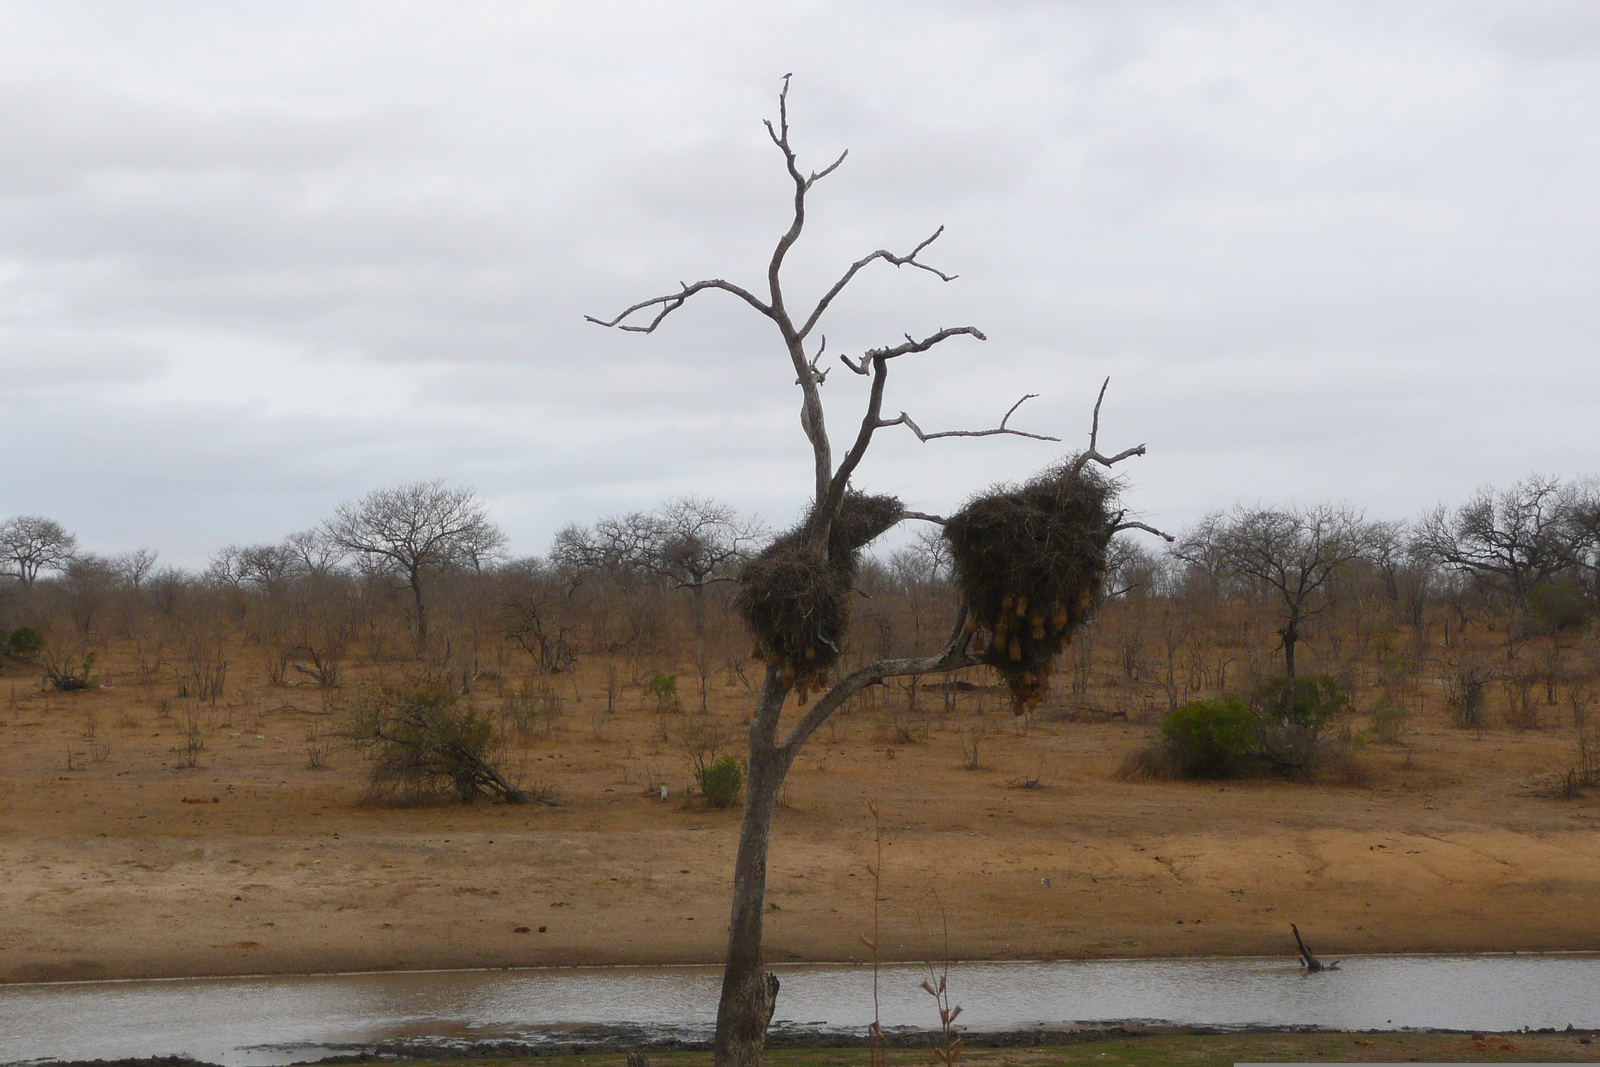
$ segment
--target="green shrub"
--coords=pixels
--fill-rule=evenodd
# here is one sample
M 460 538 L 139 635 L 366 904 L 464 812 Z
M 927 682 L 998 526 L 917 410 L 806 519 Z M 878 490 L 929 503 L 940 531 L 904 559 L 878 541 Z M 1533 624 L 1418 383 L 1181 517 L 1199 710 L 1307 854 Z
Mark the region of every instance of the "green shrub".
M 1370 709 L 1370 728 L 1373 738 L 1382 744 L 1397 745 L 1402 743 L 1410 714 L 1408 709 L 1385 698 L 1380 698 Z
M 1164 719 L 1161 728 L 1168 757 L 1178 775 L 1191 778 L 1219 778 L 1241 773 L 1257 749 L 1256 720 L 1249 708 L 1235 698 L 1190 701 Z
M 1560 581 L 1545 581 L 1534 584 L 1528 591 L 1527 598 L 1531 612 L 1544 625 L 1557 632 L 1580 628 L 1588 619 L 1589 607 L 1578 590 L 1569 583 Z
M 676 676 L 660 671 L 654 671 L 651 675 L 646 686 L 646 691 L 655 696 L 658 703 L 658 711 L 675 710 L 679 705 Z
M 1349 702 L 1335 679 L 1328 675 L 1296 679 L 1292 686 L 1285 677 L 1264 683 L 1253 695 L 1251 706 L 1256 718 L 1257 736 L 1261 751 L 1279 771 L 1294 773 L 1309 772 L 1325 748 L 1323 732 Z
M 30 661 L 44 650 L 45 644 L 44 636 L 37 630 L 31 627 L 23 626 L 4 634 L 4 653 L 15 658 Z
M 701 790 L 710 808 L 726 808 L 734 806 L 738 801 L 744 782 L 744 772 L 742 762 L 737 758 L 731 755 L 721 757 L 703 769 L 695 771 Z

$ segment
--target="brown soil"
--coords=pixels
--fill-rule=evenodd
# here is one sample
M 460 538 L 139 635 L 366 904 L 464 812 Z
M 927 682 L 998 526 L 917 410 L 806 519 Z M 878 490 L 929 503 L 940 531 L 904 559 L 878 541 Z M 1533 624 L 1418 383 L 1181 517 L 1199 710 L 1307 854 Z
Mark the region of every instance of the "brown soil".
M 452 967 L 713 961 L 721 954 L 738 811 L 713 811 L 689 795 L 681 712 L 660 716 L 631 688 L 609 716 L 597 674 L 560 678 L 566 710 L 548 731 L 511 745 L 504 762 L 559 804 L 386 808 L 363 805 L 364 759 L 334 744 L 322 769 L 307 762 L 338 721 L 316 689 L 248 689 L 215 709 L 169 698 L 168 687 L 126 684 L 80 694 L 39 693 L 34 677 L 13 670 L 0 732 L 0 981 Z M 883 819 L 883 947 L 888 958 L 921 958 L 940 951 L 941 907 L 955 959 L 1291 953 L 1288 923 L 1295 920 L 1318 953 L 1600 950 L 1600 802 L 1556 799 L 1549 784 L 1572 760 L 1571 730 L 1471 734 L 1427 721 L 1404 748 L 1362 747 L 1341 782 L 1164 783 L 1115 780 L 1123 755 L 1147 741 L 1151 727 L 1123 722 L 1013 721 L 996 691 L 980 716 L 970 693 L 952 714 L 938 713 L 939 695 L 924 693 L 925 718 L 894 742 L 881 712 L 855 708 L 816 736 L 792 774 L 773 840 L 767 946 L 774 961 L 862 959 L 871 917 L 872 820 L 864 801 L 875 797 Z M 197 717 L 205 745 L 194 768 L 178 768 L 185 714 Z M 732 728 L 747 698 L 739 688 L 718 688 L 712 707 Z M 964 770 L 960 741 L 985 728 L 978 770 Z M 655 781 L 667 783 L 669 800 L 644 794 Z

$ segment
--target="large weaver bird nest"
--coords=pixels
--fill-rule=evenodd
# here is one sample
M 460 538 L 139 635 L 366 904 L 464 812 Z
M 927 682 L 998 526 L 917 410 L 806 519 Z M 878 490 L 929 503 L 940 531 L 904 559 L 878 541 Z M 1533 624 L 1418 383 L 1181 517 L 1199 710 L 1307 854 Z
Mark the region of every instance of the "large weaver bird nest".
M 810 519 L 777 539 L 741 569 L 735 605 L 756 643 L 754 658 L 779 667 L 803 700 L 811 688 L 820 688 L 839 657 L 848 626 L 850 601 L 861 549 L 904 518 L 903 504 L 893 496 L 872 496 L 853 490 L 848 491 L 830 528 L 826 562 L 804 548 Z
M 982 659 L 1001 675 L 1012 692 L 1014 713 L 1019 715 L 1036 707 L 1048 693 L 1055 659 L 1096 604 L 1106 572 L 1106 550 L 1117 520 L 1110 510 L 1116 496 L 1115 483 L 1073 462 L 1046 472 L 1019 487 L 1001 486 L 974 498 L 945 524 L 944 533 L 952 548 L 956 576 L 969 608 L 968 626 L 983 635 Z

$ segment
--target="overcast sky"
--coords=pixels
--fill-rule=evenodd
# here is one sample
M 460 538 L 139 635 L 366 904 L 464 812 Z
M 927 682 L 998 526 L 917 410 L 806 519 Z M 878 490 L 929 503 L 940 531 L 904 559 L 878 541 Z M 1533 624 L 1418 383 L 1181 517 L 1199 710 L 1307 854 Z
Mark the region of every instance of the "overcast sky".
M 787 524 L 811 487 L 792 374 L 771 325 L 731 299 L 705 294 L 649 337 L 607 331 L 583 321 L 704 276 L 759 286 L 791 192 L 760 120 L 774 116 L 781 75 L 794 72 L 789 111 L 803 166 L 850 158 L 817 188 L 788 284 L 796 304 L 873 248 L 903 252 L 944 224 L 926 259 L 959 280 L 876 266 L 824 322 L 829 359 L 944 326 L 977 325 L 989 341 L 960 338 L 896 366 L 886 405 L 931 429 L 986 427 L 1027 391 L 1013 426 L 1064 438 L 1059 447 L 1007 438 L 927 443 L 887 430 L 857 483 L 939 512 L 993 481 L 1023 477 L 1084 443 L 1095 389 L 1110 374 L 1101 445 L 1149 444 L 1149 456 L 1129 463 L 1130 503 L 1150 522 L 1176 528 L 1234 502 L 1350 501 L 1374 517 L 1401 517 L 1537 471 L 1571 477 L 1600 470 L 1600 2 L 1509 3 L 813 2 L 116 2 L 0 2 L 0 513 L 57 517 L 96 551 L 155 546 L 167 562 L 197 565 L 223 544 L 276 540 L 374 488 L 433 477 L 477 487 L 519 554 L 544 553 L 556 528 L 695 492 Z M 836 437 L 854 432 L 866 381 L 839 371 L 824 386 Z

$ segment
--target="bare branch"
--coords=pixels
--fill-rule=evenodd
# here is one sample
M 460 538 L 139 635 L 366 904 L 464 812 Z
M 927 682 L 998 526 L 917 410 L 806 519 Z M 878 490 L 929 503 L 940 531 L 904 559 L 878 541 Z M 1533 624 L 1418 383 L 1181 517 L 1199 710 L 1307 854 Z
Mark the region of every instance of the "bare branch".
M 652 298 L 633 305 L 611 320 L 604 320 L 585 314 L 585 320 L 608 328 L 615 327 L 628 332 L 651 333 L 671 313 L 681 307 L 688 298 L 699 292 L 710 289 L 719 289 L 737 296 L 768 317 L 773 317 L 772 309 L 746 290 L 741 287 L 721 279 L 708 279 L 682 287 L 678 293 Z M 624 321 L 636 312 L 659 304 L 661 309 L 646 326 L 625 325 Z
M 1007 412 L 1000 422 L 1000 428 L 1004 429 L 1011 415 L 1028 399 L 1036 398 L 1039 394 L 1024 394 Z
M 714 575 L 698 581 L 675 581 L 674 588 L 681 589 L 692 589 L 714 584 L 727 582 L 731 583 L 739 580 L 736 575 Z
M 1100 411 L 1109 383 L 1109 376 L 1103 381 L 1102 387 L 1097 396 L 1097 400 L 1093 410 L 1091 431 L 1090 452 L 1096 451 Z
M 945 328 L 919 342 L 908 336 L 904 344 L 890 348 L 870 350 L 860 363 L 863 368 L 870 362 L 873 374 L 868 403 L 855 442 L 827 482 L 825 491 L 819 491 L 819 512 L 830 520 L 836 513 L 854 471 L 861 461 L 876 431 L 886 425 L 881 416 L 882 401 L 888 370 L 888 360 L 896 356 L 926 350 L 952 336 L 969 335 L 984 341 L 985 335 L 974 327 Z M 810 533 L 820 544 L 828 529 L 827 524 L 819 524 Z M 857 366 L 846 360 L 847 365 L 854 371 Z
M 942 526 L 947 525 L 947 520 L 943 517 L 926 513 L 911 511 L 904 512 L 904 518 L 922 520 Z
M 781 746 L 790 759 L 823 722 L 851 696 L 863 689 L 890 677 L 951 672 L 980 664 L 981 658 L 966 651 L 973 632 L 967 627 L 967 611 L 964 603 L 957 615 L 945 648 L 936 656 L 912 659 L 891 659 L 881 660 L 861 668 L 842 679 L 797 722 Z
M 1111 533 L 1115 533 L 1131 529 L 1138 529 L 1160 537 L 1169 543 L 1174 543 L 1177 539 L 1173 536 L 1141 522 L 1131 521 L 1117 524 L 1112 528 Z
M 840 166 L 848 154 L 848 149 L 845 149 L 837 159 L 831 164 L 819 172 L 813 172 L 805 183 L 807 190 L 817 181 L 829 175 Z
M 1078 456 L 1072 467 L 1072 474 L 1077 475 L 1091 460 L 1109 468 L 1119 462 L 1134 456 L 1142 456 L 1146 454 L 1146 446 L 1142 444 L 1125 450 L 1113 456 L 1107 457 L 1098 451 L 1097 444 L 1100 410 L 1109 382 L 1109 376 L 1103 382 L 1094 408 L 1089 448 Z
M 955 328 L 944 328 L 921 341 L 917 341 L 906 335 L 906 342 L 897 346 L 868 350 L 863 358 L 875 360 L 895 358 L 902 355 L 922 352 L 951 337 L 959 335 L 970 335 L 981 341 L 987 340 L 986 335 L 976 328 L 968 326 Z
M 788 154 L 787 138 L 788 134 L 786 100 L 792 73 L 786 73 L 783 77 L 783 86 L 780 92 L 779 102 L 780 106 L 780 124 L 781 132 L 774 130 L 771 120 L 763 120 L 763 124 L 767 129 L 774 143 Z
M 947 282 L 955 280 L 959 275 L 948 275 L 928 265 L 917 260 L 917 256 L 937 239 L 945 228 L 941 225 L 931 236 L 921 242 L 906 256 L 898 256 L 882 248 L 853 263 L 844 274 L 820 299 L 798 332 L 800 337 L 806 337 L 834 299 L 850 282 L 859 271 L 874 261 L 882 260 L 897 267 L 908 265 L 927 271 Z M 824 175 L 839 165 L 836 163 L 823 172 Z
M 982 430 L 963 430 L 926 433 L 903 410 L 897 419 L 889 420 L 879 420 L 878 428 L 904 424 L 923 442 L 935 439 L 949 437 L 978 437 L 998 435 L 1010 435 L 1045 441 L 1060 441 L 1057 437 L 1024 432 L 1008 428 L 1007 423 L 1012 414 L 1028 399 L 1035 397 L 1039 394 L 1026 394 L 1010 408 L 997 428 Z

